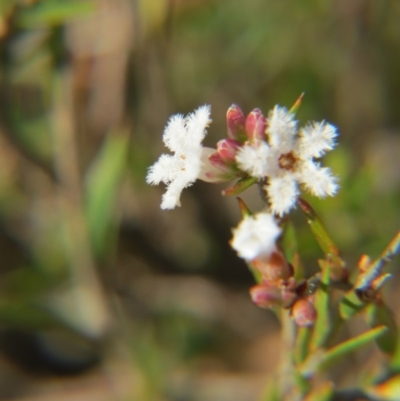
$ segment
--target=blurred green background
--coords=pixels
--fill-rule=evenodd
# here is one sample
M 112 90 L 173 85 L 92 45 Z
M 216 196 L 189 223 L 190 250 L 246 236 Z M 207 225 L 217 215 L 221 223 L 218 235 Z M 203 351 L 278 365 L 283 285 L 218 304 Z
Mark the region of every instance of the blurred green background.
M 197 183 L 183 193 L 181 209 L 163 212 L 158 208 L 164 188 L 145 185 L 146 169 L 165 151 L 160 137 L 171 113 L 187 113 L 204 103 L 211 104 L 213 121 L 204 144 L 211 146 L 226 135 L 225 112 L 232 103 L 238 103 L 246 113 L 258 106 L 266 112 L 276 104 L 290 107 L 302 92 L 306 93 L 298 115 L 300 122 L 327 120 L 340 129 L 339 147 L 324 160 L 340 178 L 341 190 L 335 198 L 322 201 L 307 198 L 322 217 L 352 269 L 362 252 L 376 257 L 400 227 L 400 3 L 395 0 L 51 0 L 0 0 L 0 375 L 0 399 L 43 400 L 250 400 L 258 400 L 279 359 L 279 327 L 275 316 L 252 305 L 247 292 L 254 279 L 227 244 L 240 217 L 235 199 L 220 197 L 224 186 Z M 303 263 L 309 273 L 317 270 L 317 258 L 322 256 L 299 210 L 292 213 Z M 249 190 L 243 197 L 254 210 L 262 208 L 256 191 Z M 400 306 L 393 290 L 400 280 L 395 277 L 386 295 L 393 309 Z M 371 350 L 354 362 L 375 360 Z M 346 384 L 346 373 L 335 371 L 336 378 Z

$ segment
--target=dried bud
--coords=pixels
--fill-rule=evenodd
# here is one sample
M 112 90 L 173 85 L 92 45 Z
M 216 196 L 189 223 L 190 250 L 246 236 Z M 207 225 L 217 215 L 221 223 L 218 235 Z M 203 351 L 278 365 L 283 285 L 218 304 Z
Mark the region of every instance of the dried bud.
M 282 305 L 282 297 L 281 290 L 277 287 L 269 285 L 259 284 L 260 285 L 253 286 L 250 290 L 250 294 L 253 302 L 258 306 L 262 308 L 270 308 L 280 306 Z
M 254 109 L 247 117 L 245 123 L 245 129 L 248 139 L 253 140 L 260 140 L 265 138 L 266 119 L 262 113 L 260 109 Z
M 224 162 L 232 164 L 235 163 L 235 156 L 238 150 L 241 146 L 241 142 L 237 141 L 238 140 L 231 139 L 227 138 L 229 139 L 224 139 L 219 141 L 217 144 L 217 150 L 221 158 Z
M 287 280 L 293 275 L 293 271 L 291 267 L 286 260 L 284 256 L 280 251 L 276 250 L 269 255 L 265 257 L 261 257 L 253 260 L 252 265 L 261 273 L 263 280 L 270 282 L 275 282 L 283 280 Z
M 368 270 L 368 269 L 371 265 L 371 260 L 369 256 L 364 254 L 365 255 L 362 255 L 358 263 L 358 267 L 361 272 L 364 272 Z
M 234 139 L 241 141 L 247 140 L 244 129 L 246 119 L 242 111 L 239 106 L 234 104 L 230 106 L 227 112 L 227 125 L 228 137 Z
M 291 314 L 297 325 L 303 327 L 308 327 L 313 325 L 315 321 L 317 316 L 317 312 L 314 305 L 308 300 L 304 299 L 298 299 L 294 304 L 291 310 Z

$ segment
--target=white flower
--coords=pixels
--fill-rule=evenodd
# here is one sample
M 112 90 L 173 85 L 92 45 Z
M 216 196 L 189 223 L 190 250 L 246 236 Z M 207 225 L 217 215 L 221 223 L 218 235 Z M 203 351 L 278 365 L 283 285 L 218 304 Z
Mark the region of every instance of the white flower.
M 168 187 L 166 192 L 162 198 L 161 209 L 172 209 L 180 205 L 180 196 L 183 189 L 192 185 L 200 175 L 202 164 L 202 148 L 201 143 L 206 134 L 206 129 L 211 122 L 210 115 L 210 105 L 205 105 L 200 107 L 192 113 L 185 117 L 182 115 L 178 114 L 171 117 L 164 131 L 163 140 L 165 144 L 174 154 L 163 154 L 156 163 L 149 168 L 146 180 L 150 185 L 157 185 L 163 181 Z
M 265 187 L 270 203 L 272 211 L 280 216 L 286 213 L 294 206 L 299 192 L 297 184 L 301 184 L 304 188 L 317 197 L 333 196 L 337 191 L 338 185 L 329 168 L 322 168 L 314 159 L 322 156 L 328 151 L 334 148 L 337 134 L 336 128 L 332 125 L 324 122 L 309 124 L 296 135 L 296 123 L 293 119 L 293 115 L 277 105 L 270 113 L 267 122 L 267 133 L 270 146 L 268 177 L 268 182 Z
M 314 159 L 322 156 L 328 151 L 334 148 L 337 134 L 336 128 L 332 125 L 324 122 L 308 124 L 304 129 L 297 130 L 297 123 L 293 114 L 278 105 L 268 115 L 266 133 L 269 142 L 255 141 L 247 143 L 239 150 L 236 156 L 236 161 L 239 168 L 252 176 L 260 179 L 267 178 L 267 183 L 264 187 L 268 196 L 272 212 L 281 216 L 289 211 L 294 205 L 299 194 L 298 183 L 314 195 L 320 197 L 331 196 L 335 194 L 338 188 L 337 180 L 328 168 L 323 168 Z
M 238 255 L 248 261 L 254 260 L 259 257 L 269 255 L 276 250 L 276 240 L 282 231 L 271 214 L 263 212 L 252 216 L 246 216 L 233 231 L 233 237 L 230 244 L 237 251 Z

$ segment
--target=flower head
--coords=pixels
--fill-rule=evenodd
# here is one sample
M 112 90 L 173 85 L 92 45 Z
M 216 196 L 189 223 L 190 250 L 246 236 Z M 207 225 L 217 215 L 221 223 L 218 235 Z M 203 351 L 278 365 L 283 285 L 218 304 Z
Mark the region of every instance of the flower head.
M 269 255 L 276 250 L 276 240 L 279 236 L 281 232 L 280 228 L 272 215 L 268 213 L 262 212 L 252 216 L 246 216 L 233 231 L 233 237 L 231 241 L 231 246 L 237 251 L 238 255 L 248 261 L 251 261 L 257 258 Z
M 337 134 L 336 128 L 332 125 L 324 122 L 309 124 L 300 130 L 297 136 L 296 124 L 291 113 L 287 112 L 286 109 L 276 106 L 269 115 L 267 133 L 271 151 L 269 163 L 268 183 L 265 187 L 273 212 L 279 215 L 286 213 L 293 207 L 299 193 L 298 184 L 302 185 L 309 192 L 318 197 L 333 196 L 337 191 L 338 187 L 336 179 L 328 168 L 321 167 L 314 159 L 322 156 L 334 147 Z
M 156 163 L 149 168 L 146 180 L 150 185 L 157 185 L 163 181 L 168 187 L 166 192 L 162 198 L 161 209 L 172 209 L 180 205 L 180 196 L 183 189 L 192 185 L 200 175 L 203 162 L 202 159 L 202 148 L 201 143 L 206 134 L 206 129 L 211 122 L 210 115 L 210 105 L 204 105 L 185 117 L 182 115 L 178 114 L 171 117 L 164 131 L 163 140 L 165 144 L 174 154 L 163 154 Z
M 289 211 L 294 205 L 299 194 L 299 184 L 314 195 L 320 197 L 331 196 L 335 194 L 338 188 L 336 179 L 328 168 L 321 167 L 315 158 L 319 158 L 334 147 L 337 134 L 336 128 L 332 125 L 324 122 L 309 124 L 298 131 L 297 124 L 293 114 L 281 107 L 277 106 L 268 115 L 265 133 L 269 142 L 257 140 L 246 143 L 236 154 L 236 160 L 239 167 L 253 177 L 261 179 L 267 178 L 267 183 L 264 188 L 268 196 L 272 212 L 281 216 Z

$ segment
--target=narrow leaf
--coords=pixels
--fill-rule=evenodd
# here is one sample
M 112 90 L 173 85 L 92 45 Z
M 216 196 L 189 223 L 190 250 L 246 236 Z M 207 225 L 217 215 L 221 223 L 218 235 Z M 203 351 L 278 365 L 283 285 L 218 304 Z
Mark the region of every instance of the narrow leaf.
M 361 310 L 367 305 L 367 301 L 362 300 L 354 289 L 352 289 L 345 294 L 342 298 L 339 305 L 339 309 L 340 315 L 345 321 Z
M 339 250 L 329 235 L 325 227 L 311 206 L 303 199 L 298 198 L 298 203 L 300 207 L 307 216 L 307 221 L 316 240 L 328 259 L 331 263 L 331 278 L 339 281 L 347 277 L 347 271 L 345 263 L 339 254 Z
M 341 343 L 327 351 L 318 348 L 314 353 L 307 358 L 300 368 L 300 370 L 305 377 L 311 377 L 316 373 L 327 369 L 338 362 L 342 358 L 347 356 L 351 353 L 370 343 L 387 332 L 388 328 L 384 326 L 379 326 L 364 333 L 356 337 Z
M 321 281 L 319 286 L 315 294 L 315 305 L 317 312 L 317 317 L 316 321 L 314 325 L 314 330 L 311 343 L 313 349 L 320 348 L 324 347 L 331 331 L 332 327 L 332 320 L 330 315 L 329 300 L 329 291 L 330 275 L 329 266 L 322 261 L 321 262 L 322 272 Z
M 368 344 L 377 339 L 388 331 L 388 328 L 385 326 L 379 326 L 351 339 L 344 342 L 332 348 L 325 353 L 322 360 L 320 367 L 321 369 L 325 369 L 334 364 L 340 359 Z
M 291 108 L 290 108 L 289 112 L 295 114 L 298 110 L 300 106 L 302 101 L 305 94 L 305 92 L 303 92 L 298 98 Z
M 382 302 L 378 303 L 372 303 L 367 306 L 366 311 L 366 319 L 371 328 L 383 325 L 388 327 L 388 331 L 384 334 L 377 338 L 376 342 L 379 348 L 384 352 L 390 355 L 393 355 L 396 349 L 397 340 L 398 336 L 398 332 L 394 318 L 393 314 L 386 305 Z
M 311 336 L 312 331 L 312 327 L 299 327 L 296 339 L 294 354 L 294 359 L 296 364 L 300 364 L 301 363 L 305 360 L 308 355 Z
M 85 210 L 88 221 L 90 235 L 93 248 L 96 256 L 101 257 L 108 248 L 107 244 L 113 219 L 114 205 L 116 197 L 126 164 L 128 147 L 128 138 L 127 134 L 122 132 L 111 135 L 107 138 L 101 150 L 86 176 L 85 205 Z
M 235 196 L 241 193 L 252 185 L 256 183 L 258 179 L 253 177 L 247 177 L 239 180 L 236 184 L 231 187 L 227 188 L 227 189 L 222 191 L 222 195 L 227 196 Z
M 243 218 L 244 218 L 248 216 L 252 216 L 253 214 L 246 204 L 242 199 L 238 197 L 237 199 L 240 211 Z

